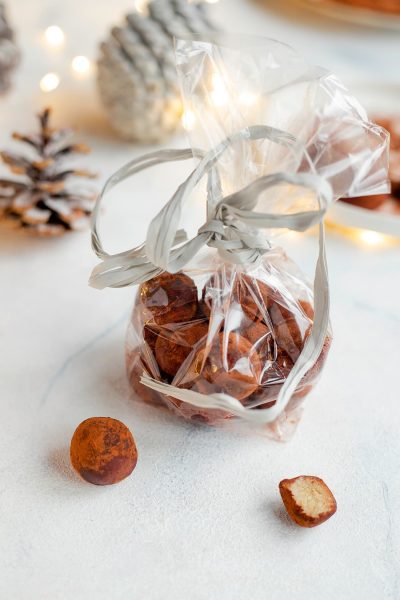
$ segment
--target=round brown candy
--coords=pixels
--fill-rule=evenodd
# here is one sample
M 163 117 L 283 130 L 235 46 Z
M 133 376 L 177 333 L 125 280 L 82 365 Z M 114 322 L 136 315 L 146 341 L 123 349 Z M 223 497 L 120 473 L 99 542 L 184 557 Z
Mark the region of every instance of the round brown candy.
M 283 384 L 293 367 L 293 362 L 287 354 L 282 349 L 278 348 L 278 353 L 275 361 L 271 362 L 264 370 L 262 377 L 261 384 L 253 394 L 249 397 L 248 402 L 259 401 L 263 401 L 263 403 L 257 407 L 260 408 L 267 408 L 275 403 L 276 399 Z
M 247 325 L 247 324 L 240 328 L 240 332 L 251 344 L 254 350 L 258 353 L 261 360 L 265 361 L 269 359 L 273 356 L 274 346 L 274 340 L 270 328 L 262 322 L 256 320 Z
M 182 364 L 193 350 L 194 346 L 206 337 L 208 332 L 208 322 L 204 320 L 196 321 L 179 326 L 175 329 L 170 331 L 165 328 L 159 333 L 156 343 L 155 350 L 157 362 L 161 370 L 171 376 L 175 376 Z
M 274 328 L 290 320 L 294 320 L 294 315 L 292 311 L 289 310 L 286 306 L 282 304 L 277 302 L 272 302 L 269 310 L 269 314 L 272 324 Z
M 391 151 L 390 158 L 389 175 L 391 183 L 391 193 L 394 198 L 400 199 L 400 149 Z
M 171 408 L 180 416 L 195 423 L 202 424 L 215 425 L 227 419 L 232 418 L 232 415 L 228 412 L 216 409 L 197 407 L 186 402 L 168 396 L 167 401 Z M 183 387 L 205 395 L 209 395 L 215 392 L 215 387 L 205 379 L 199 376 L 195 381 L 185 385 Z
M 314 321 L 314 310 L 312 305 L 306 300 L 299 300 L 298 302 L 300 306 L 303 313 L 307 316 L 310 321 Z
M 312 382 L 318 377 L 324 366 L 331 347 L 332 341 L 332 337 L 328 334 L 325 339 L 323 347 L 321 352 L 317 360 L 314 365 L 304 376 L 301 381 L 301 384 L 304 385 L 307 383 Z
M 146 386 L 141 383 L 141 378 L 144 373 L 148 374 L 157 378 L 159 378 L 159 374 L 152 373 L 152 371 L 146 362 L 144 355 L 139 349 L 135 349 L 127 355 L 127 372 L 129 381 L 134 392 L 147 404 L 165 406 L 162 395 L 154 390 Z
M 236 333 L 220 333 L 213 341 L 212 346 L 207 355 L 205 349 L 200 350 L 195 358 L 194 370 L 211 384 L 213 392 L 220 392 L 228 394 L 239 400 L 243 400 L 252 394 L 258 387 L 261 375 L 262 365 L 259 355 L 248 340 Z
M 247 316 L 252 320 L 261 320 L 268 323 L 268 310 L 273 303 L 274 291 L 265 283 L 258 279 L 248 275 L 238 274 L 234 288 L 234 292 L 237 296 L 238 300 Z
M 147 343 L 154 354 L 157 339 L 159 332 L 159 328 L 153 321 L 149 321 L 145 323 L 143 330 L 143 335 L 144 339 Z
M 134 439 L 130 431 L 121 421 L 107 417 L 93 417 L 82 422 L 75 431 L 72 438 L 70 448 L 70 457 L 72 466 L 85 481 L 97 485 L 108 485 L 120 482 L 131 474 L 137 463 L 138 454 Z
M 297 360 L 304 346 L 304 341 L 298 324 L 295 318 L 291 318 L 286 321 L 283 321 L 274 327 L 274 334 L 277 345 L 281 349 L 289 356 L 293 363 Z
M 196 319 L 200 319 L 209 318 L 211 312 L 209 307 L 205 300 L 201 299 L 198 303 L 198 307 L 194 318 Z
M 179 323 L 189 321 L 193 318 L 197 310 L 197 288 L 193 280 L 185 274 L 181 273 L 172 274 L 165 272 L 141 285 L 140 292 L 141 303 L 152 313 L 154 321 L 158 325 L 163 325 L 173 323 Z
M 202 305 L 202 311 L 205 317 L 209 318 L 210 317 L 213 306 L 222 311 L 226 302 L 230 303 L 232 296 L 232 287 L 235 287 L 236 277 L 237 279 L 236 271 L 225 265 L 224 266 L 216 270 L 210 277 L 204 286 L 202 292 L 202 297 L 201 301 Z
M 400 151 L 400 118 L 398 117 L 381 118 L 377 117 L 376 121 L 379 125 L 385 128 L 390 134 L 390 150 L 395 151 L 397 150 Z
M 379 195 L 344 198 L 340 199 L 346 203 L 351 205 L 356 206 L 370 210 L 375 210 L 379 208 L 390 198 L 390 194 L 377 194 Z

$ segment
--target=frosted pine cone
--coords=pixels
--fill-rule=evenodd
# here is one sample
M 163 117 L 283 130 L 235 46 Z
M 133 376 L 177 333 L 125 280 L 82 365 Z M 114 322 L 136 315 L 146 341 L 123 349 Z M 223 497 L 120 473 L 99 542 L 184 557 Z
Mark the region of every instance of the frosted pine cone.
M 76 153 L 87 153 L 91 150 L 85 144 L 71 144 L 66 141 L 70 133 L 69 129 L 52 129 L 49 124 L 50 110 L 46 109 L 39 115 L 40 133 L 31 135 L 13 134 L 13 138 L 28 145 L 34 153 L 31 157 L 24 156 L 5 151 L 0 153 L 0 157 L 13 174 L 21 177 L 16 180 L 0 179 L 0 220 L 12 225 L 23 227 L 38 235 L 47 236 L 61 235 L 67 231 L 81 229 L 88 225 L 89 217 L 95 201 L 95 194 L 91 191 L 73 190 L 68 184 L 70 177 L 90 178 L 95 176 L 86 170 L 66 168 L 63 166 L 64 158 Z
M 11 73 L 18 63 L 19 62 L 20 54 L 14 40 L 14 34 L 7 21 L 5 13 L 5 8 L 3 2 L 0 1 L 0 93 L 8 89 L 10 82 L 10 77 Z
M 154 0 L 149 4 L 147 17 L 136 12 L 127 15 L 124 26 L 113 28 L 109 37 L 101 46 L 101 56 L 98 62 L 98 83 L 101 97 L 113 127 L 122 138 L 143 142 L 156 142 L 172 134 L 179 124 L 182 113 L 182 106 L 175 65 L 172 38 L 176 36 L 196 32 L 205 32 L 213 29 L 205 14 L 204 7 L 199 4 L 187 4 L 186 0 Z

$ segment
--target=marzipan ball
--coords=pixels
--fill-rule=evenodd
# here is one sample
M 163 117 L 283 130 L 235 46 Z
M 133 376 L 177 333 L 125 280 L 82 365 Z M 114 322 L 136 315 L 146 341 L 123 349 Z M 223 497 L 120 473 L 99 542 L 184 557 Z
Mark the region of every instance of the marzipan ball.
M 218 312 L 224 312 L 227 307 L 231 305 L 233 301 L 237 300 L 237 279 L 239 276 L 229 268 L 225 266 L 214 272 L 203 288 L 202 297 L 201 295 L 202 310 L 205 317 L 209 318 L 212 310 L 218 310 Z
M 211 409 L 209 408 L 203 409 L 172 397 L 166 397 L 171 408 L 180 416 L 195 423 L 204 424 L 215 425 L 227 419 L 232 418 L 232 415 L 228 412 L 217 409 Z M 208 395 L 212 394 L 216 391 L 214 386 L 205 379 L 200 376 L 196 381 L 192 382 L 186 387 L 192 391 Z
M 235 287 L 235 292 L 242 307 L 247 316 L 253 320 L 257 319 L 265 322 L 268 321 L 268 314 L 267 309 L 269 309 L 273 302 L 274 292 L 268 285 L 256 278 L 246 275 L 241 274 L 238 275 Z
M 152 313 L 154 320 L 157 325 L 162 325 L 190 321 L 194 316 L 197 310 L 197 288 L 193 280 L 183 273 L 170 274 L 166 272 L 142 284 L 140 291 L 140 296 L 142 304 Z
M 273 355 L 274 349 L 274 339 L 270 328 L 261 321 L 254 321 L 249 324 L 244 324 L 244 326 L 239 329 L 240 333 L 250 342 L 263 361 L 270 360 Z
M 325 339 L 323 347 L 321 352 L 316 362 L 312 368 L 305 374 L 301 381 L 302 386 L 303 385 L 309 382 L 316 380 L 323 368 L 327 358 L 332 342 L 332 338 L 329 334 Z
M 201 341 L 205 339 L 208 333 L 208 321 L 202 320 L 177 326 L 174 331 L 168 331 L 166 327 L 158 336 L 155 349 L 156 355 L 156 359 L 161 370 L 169 375 L 174 377 L 185 360 L 193 350 L 194 346 Z
M 195 360 L 195 368 L 207 381 L 215 386 L 214 392 L 221 392 L 229 394 L 239 400 L 243 400 L 252 394 L 258 388 L 262 369 L 262 364 L 258 354 L 248 340 L 236 333 L 227 334 L 221 333 L 213 340 L 213 344 L 206 357 L 204 349 L 199 352 Z
M 276 342 L 279 348 L 285 351 L 286 353 L 294 363 L 298 358 L 304 346 L 304 341 L 298 324 L 295 318 L 293 318 L 286 321 L 283 321 L 274 327 L 274 333 Z
M 273 326 L 276 327 L 282 323 L 294 318 L 294 314 L 290 309 L 286 307 L 284 303 L 283 298 L 279 298 L 280 302 L 272 301 L 269 310 L 269 315 Z
M 142 353 L 139 349 L 135 349 L 128 354 L 127 359 L 127 371 L 129 380 L 134 392 L 147 404 L 165 406 L 162 395 L 154 390 L 146 386 L 141 383 L 141 378 L 144 373 L 159 379 L 159 375 L 158 368 L 156 375 L 145 361 L 143 350 Z
M 314 309 L 310 303 L 308 301 L 304 300 L 299 300 L 298 302 L 303 312 L 308 318 L 311 321 L 315 320 L 314 319 Z
M 143 335 L 144 339 L 147 343 L 152 351 L 154 352 L 155 350 L 156 343 L 160 328 L 152 321 L 149 321 L 145 323 L 143 330 Z
M 107 417 L 93 417 L 82 422 L 75 431 L 71 441 L 70 450 L 70 458 L 73 467 L 85 481 L 97 485 L 108 485 L 120 482 L 131 474 L 137 463 L 138 454 L 134 439 L 128 428 L 121 421 Z
M 257 407 L 261 409 L 270 407 L 275 403 L 276 399 L 284 382 L 288 376 L 293 366 L 293 362 L 287 354 L 283 350 L 278 348 L 278 352 L 275 360 L 267 365 L 261 379 L 261 384 L 253 394 L 248 398 L 248 402 L 258 401 L 262 401 L 264 402 Z

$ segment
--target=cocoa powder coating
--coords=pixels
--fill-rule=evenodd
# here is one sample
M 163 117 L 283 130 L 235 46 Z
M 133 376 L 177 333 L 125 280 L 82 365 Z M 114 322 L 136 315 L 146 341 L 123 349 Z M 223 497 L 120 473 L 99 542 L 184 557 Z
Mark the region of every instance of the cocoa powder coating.
M 85 481 L 97 485 L 108 485 L 120 482 L 131 474 L 137 463 L 138 454 L 134 439 L 130 431 L 121 421 L 107 417 L 92 417 L 82 422 L 75 431 L 72 438 L 70 448 L 70 457 L 72 466 Z

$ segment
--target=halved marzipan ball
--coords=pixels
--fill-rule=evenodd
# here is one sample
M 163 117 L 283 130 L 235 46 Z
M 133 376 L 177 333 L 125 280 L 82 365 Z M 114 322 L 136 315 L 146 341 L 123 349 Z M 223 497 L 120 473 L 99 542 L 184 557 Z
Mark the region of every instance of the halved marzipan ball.
M 282 480 L 279 485 L 279 490 L 286 509 L 289 515 L 294 522 L 303 527 L 310 528 L 321 524 L 327 520 L 336 512 L 337 506 L 336 501 L 331 491 L 321 478 L 310 476 L 300 476 L 295 478 Z

